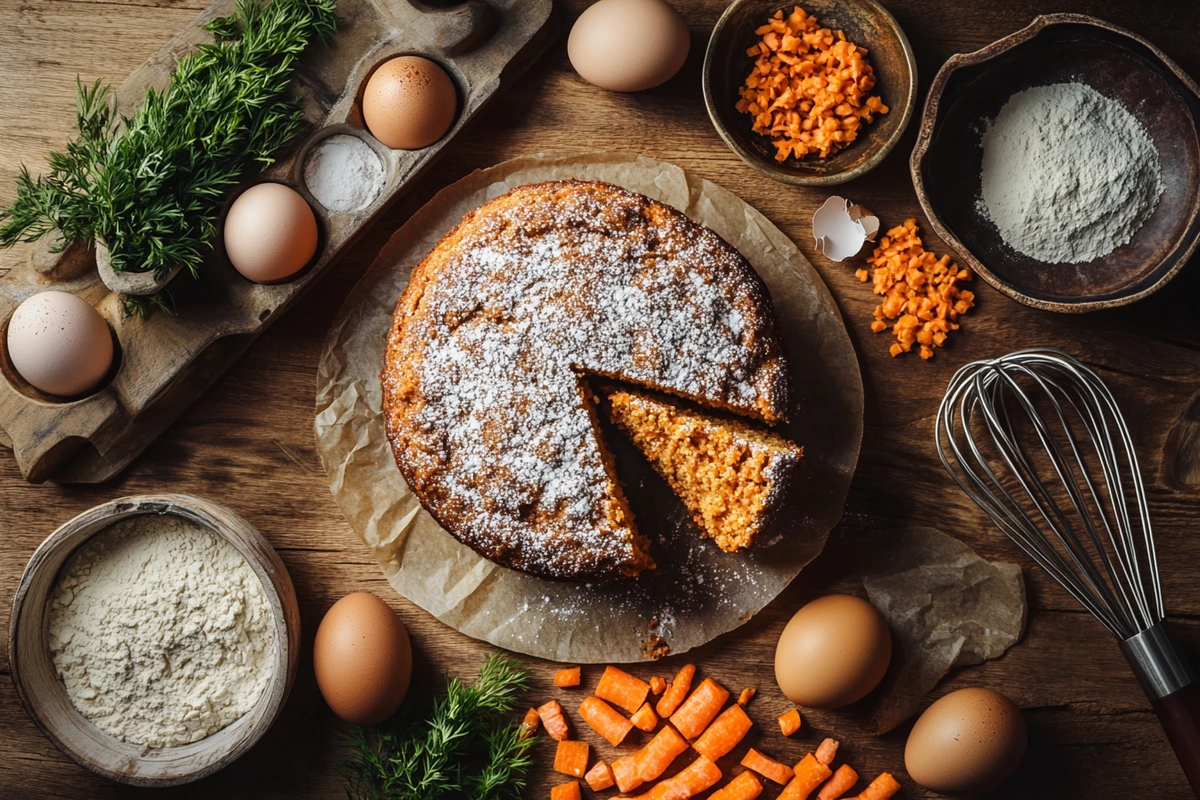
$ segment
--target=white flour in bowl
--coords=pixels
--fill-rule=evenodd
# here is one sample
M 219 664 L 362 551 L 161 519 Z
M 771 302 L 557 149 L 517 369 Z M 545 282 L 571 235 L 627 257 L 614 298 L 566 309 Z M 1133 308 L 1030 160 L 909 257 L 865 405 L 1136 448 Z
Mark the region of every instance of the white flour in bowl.
M 983 134 L 982 192 L 977 204 L 979 211 L 994 223 L 1005 243 L 1030 258 L 1049 263 L 1081 263 L 1105 256 L 1130 240 L 1155 209 L 1164 189 L 1158 153 L 1143 126 L 1124 106 L 1082 83 L 1072 82 L 1031 88 L 1011 96 Z
M 171 747 L 201 740 L 237 720 L 254 706 L 272 677 L 276 639 L 273 614 L 260 581 L 245 558 L 226 540 L 196 523 L 174 516 L 147 515 L 129 518 L 92 537 L 73 554 L 62 569 L 50 600 L 49 633 L 53 662 L 73 705 L 99 728 L 124 741 L 149 747 Z

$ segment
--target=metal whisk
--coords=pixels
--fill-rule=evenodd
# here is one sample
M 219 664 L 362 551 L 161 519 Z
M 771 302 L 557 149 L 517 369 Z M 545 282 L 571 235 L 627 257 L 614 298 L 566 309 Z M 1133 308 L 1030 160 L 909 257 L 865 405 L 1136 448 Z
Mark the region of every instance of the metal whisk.
M 1145 492 L 1133 443 L 1115 398 L 1097 374 L 1075 358 L 1057 349 L 1026 350 L 966 365 L 953 376 L 938 412 L 934 438 L 943 464 L 960 487 L 975 501 L 1001 530 L 1063 586 L 1114 635 L 1158 715 L 1195 794 L 1200 798 L 1200 683 L 1163 625 L 1164 609 L 1153 534 Z

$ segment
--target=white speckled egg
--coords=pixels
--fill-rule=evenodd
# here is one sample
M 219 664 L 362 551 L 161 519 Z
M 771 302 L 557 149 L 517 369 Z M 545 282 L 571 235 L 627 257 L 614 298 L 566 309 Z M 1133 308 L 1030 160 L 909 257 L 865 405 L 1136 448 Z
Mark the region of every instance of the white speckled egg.
M 17 372 L 30 384 L 48 394 L 63 397 L 73 397 L 87 392 L 103 379 L 112 366 L 114 350 L 111 332 L 104 318 L 88 303 L 75 295 L 59 291 L 45 291 L 27 298 L 14 312 L 8 324 L 7 341 L 10 359 Z

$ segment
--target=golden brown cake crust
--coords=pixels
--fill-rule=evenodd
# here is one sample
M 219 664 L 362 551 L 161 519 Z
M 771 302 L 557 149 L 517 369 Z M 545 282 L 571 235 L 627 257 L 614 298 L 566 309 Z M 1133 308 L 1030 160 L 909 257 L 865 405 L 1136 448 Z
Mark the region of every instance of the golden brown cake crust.
M 381 378 L 387 435 L 401 473 L 422 504 L 446 530 L 484 556 L 500 564 L 550 579 L 595 581 L 635 574 L 653 564 L 634 525 L 579 386 L 580 374 L 604 375 L 772 422 L 787 418 L 788 376 L 765 287 L 742 256 L 717 235 L 661 203 L 603 182 L 563 181 L 521 186 L 468 214 L 417 267 L 396 308 Z

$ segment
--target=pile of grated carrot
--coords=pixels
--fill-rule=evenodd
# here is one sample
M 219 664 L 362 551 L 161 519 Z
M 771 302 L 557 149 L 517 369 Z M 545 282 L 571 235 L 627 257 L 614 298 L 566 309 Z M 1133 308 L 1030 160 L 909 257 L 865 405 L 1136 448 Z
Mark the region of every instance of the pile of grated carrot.
M 746 52 L 756 63 L 741 88 L 737 109 L 753 117 L 752 130 L 773 140 L 777 161 L 785 161 L 790 155 L 798 159 L 814 153 L 825 159 L 856 139 L 861 126 L 872 121 L 875 113 L 887 114 L 889 110 L 880 97 L 869 95 L 876 82 L 873 69 L 865 57 L 867 50 L 848 41 L 843 32 L 824 28 L 798 5 L 785 19 L 782 9 L 754 32 L 762 39 Z
M 890 230 L 881 239 L 868 261 L 874 270 L 858 269 L 856 274 L 862 282 L 873 279 L 873 291 L 885 299 L 875 309 L 871 329 L 876 332 L 888 331 L 889 323 L 897 341 L 890 346 L 890 354 L 894 357 L 910 351 L 917 344 L 921 358 L 926 361 L 934 356 L 933 348 L 943 345 L 949 332 L 959 328 L 958 319 L 974 306 L 974 292 L 958 287 L 960 282 L 973 280 L 970 271 L 956 266 L 947 255 L 937 259 L 933 253 L 925 250 L 919 236 L 915 219 L 908 219 L 901 225 Z
M 572 738 L 559 701 L 552 700 L 526 714 L 525 729 L 531 736 L 540 721 L 557 744 L 554 769 L 575 779 L 551 788 L 551 800 L 582 800 L 580 778 L 596 793 L 614 787 L 623 795 L 659 779 L 689 747 L 699 755 L 671 777 L 662 780 L 632 800 L 688 800 L 717 785 L 724 775 L 717 762 L 734 750 L 754 725 L 744 710 L 755 692 L 748 687 L 730 704 L 731 693 L 712 678 L 706 678 L 693 688 L 696 666 L 685 665 L 669 684 L 661 677 L 644 681 L 613 666 L 606 667 L 593 693 L 579 705 L 579 716 L 613 748 L 621 744 L 635 727 L 652 735 L 643 746 L 609 761 L 600 759 L 590 766 L 589 744 Z M 831 768 L 839 743 L 828 738 L 794 766 L 788 766 L 750 747 L 739 763 L 745 769 L 710 796 L 710 800 L 754 800 L 765 790 L 759 775 L 784 787 L 779 800 L 805 800 L 820 787 L 815 800 L 888 800 L 902 788 L 889 773 L 882 773 L 853 798 L 845 796 L 859 779 L 854 769 L 843 763 L 836 771 Z M 778 718 L 783 735 L 792 736 L 803 724 L 794 708 Z M 555 675 L 555 686 L 568 687 L 580 685 L 580 667 L 562 669 Z M 655 704 L 651 695 L 661 695 Z

